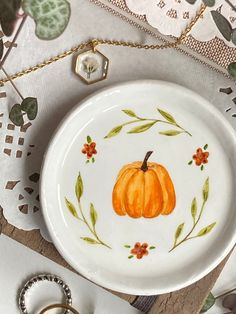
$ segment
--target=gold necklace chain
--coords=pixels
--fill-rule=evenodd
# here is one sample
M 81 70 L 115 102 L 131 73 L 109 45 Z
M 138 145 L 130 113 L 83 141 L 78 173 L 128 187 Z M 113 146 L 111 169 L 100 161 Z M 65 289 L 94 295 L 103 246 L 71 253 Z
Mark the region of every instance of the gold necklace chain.
M 179 38 L 176 39 L 176 41 L 162 44 L 150 45 L 146 44 L 134 43 L 130 42 L 113 40 L 95 39 L 84 42 L 74 47 L 69 50 L 62 53 L 34 66 L 11 75 L 4 79 L 0 79 L 0 86 L 2 86 L 6 83 L 10 81 L 28 74 L 34 72 L 62 59 L 75 53 L 87 47 L 92 47 L 94 51 L 98 45 L 102 45 L 119 46 L 149 50 L 147 49 L 155 50 L 169 48 L 175 48 L 183 42 L 191 31 L 194 26 L 197 22 L 202 16 L 206 8 L 207 7 L 203 4 L 200 8 L 196 15 L 185 29 L 181 34 Z

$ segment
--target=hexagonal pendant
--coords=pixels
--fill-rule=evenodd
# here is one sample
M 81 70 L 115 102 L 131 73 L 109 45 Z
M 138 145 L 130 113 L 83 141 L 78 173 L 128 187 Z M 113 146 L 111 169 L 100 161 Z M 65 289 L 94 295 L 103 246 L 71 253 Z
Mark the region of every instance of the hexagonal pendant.
M 78 55 L 76 61 L 75 71 L 78 76 L 86 83 L 88 84 L 92 84 L 105 79 L 107 76 L 109 63 L 109 59 L 100 52 L 98 50 L 92 51 L 94 50 L 89 50 L 84 52 L 83 52 Z

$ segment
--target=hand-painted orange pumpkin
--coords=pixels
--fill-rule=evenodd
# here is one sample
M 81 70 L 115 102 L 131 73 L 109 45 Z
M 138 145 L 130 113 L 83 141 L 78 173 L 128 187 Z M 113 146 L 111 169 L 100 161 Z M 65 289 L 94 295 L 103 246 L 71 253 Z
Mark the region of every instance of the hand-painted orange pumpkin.
M 164 215 L 168 215 L 174 210 L 176 202 L 175 189 L 167 170 L 162 165 L 152 162 L 147 162 L 152 153 L 151 151 L 146 154 L 143 162 L 138 161 L 124 166 L 119 172 L 116 183 L 113 190 L 112 199 L 113 207 L 116 213 L 121 216 L 128 214 L 131 218 L 141 218 L 139 217 L 152 218 L 161 214 Z

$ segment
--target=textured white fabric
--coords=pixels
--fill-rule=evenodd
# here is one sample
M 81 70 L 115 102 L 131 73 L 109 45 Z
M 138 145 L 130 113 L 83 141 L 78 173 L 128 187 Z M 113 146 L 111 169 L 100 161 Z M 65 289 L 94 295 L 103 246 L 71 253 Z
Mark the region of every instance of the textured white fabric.
M 5 113 L 0 119 L 1 126 L 0 131 L 0 167 L 1 171 L 0 184 L 0 204 L 3 208 L 5 216 L 9 223 L 25 230 L 40 229 L 41 234 L 47 239 L 49 239 L 39 208 L 39 203 L 36 199 L 38 194 L 38 183 L 28 179 L 32 174 L 39 173 L 44 153 L 52 135 L 62 118 L 77 104 L 85 97 L 105 86 L 109 86 L 114 83 L 140 79 L 157 79 L 169 81 L 185 86 L 197 92 L 212 102 L 229 120 L 235 128 L 236 121 L 232 114 L 236 113 L 236 107 L 231 99 L 236 96 L 236 90 L 233 82 L 199 63 L 187 56 L 175 50 L 149 51 L 118 47 L 102 47 L 98 49 L 110 59 L 109 75 L 106 80 L 90 86 L 86 85 L 73 73 L 74 57 L 69 57 L 34 73 L 18 79 L 14 82 L 25 97 L 30 96 L 37 97 L 39 105 L 39 114 L 25 133 L 20 132 L 19 127 L 8 131 L 7 126 L 9 122 L 8 115 L 9 108 L 15 103 L 21 102 L 19 98 L 9 83 L 0 89 L 7 92 L 7 98 L 0 98 L 0 113 Z M 34 23 L 29 17 L 17 41 L 18 47 L 13 50 L 5 65 L 5 70 L 10 74 L 49 58 L 83 41 L 96 37 L 111 39 L 123 39 L 138 42 L 153 43 L 157 40 L 86 0 L 71 0 L 72 16 L 68 27 L 61 37 L 52 41 L 43 41 L 36 38 L 33 32 Z M 229 95 L 219 92 L 219 88 L 232 86 L 234 92 Z M 12 190 L 6 189 L 7 181 L 19 181 Z M 13 144 L 5 143 L 6 135 L 13 135 Z M 19 206 L 28 204 L 28 214 L 19 210 Z M 12 148 L 11 157 L 3 152 L 5 148 Z M 22 150 L 22 157 L 16 159 L 15 155 L 17 150 Z M 18 145 L 19 136 L 24 138 L 24 145 Z M 26 187 L 33 189 L 32 195 L 25 191 Z M 229 107 L 233 108 L 226 113 L 225 110 Z M 19 200 L 20 193 L 24 198 Z M 31 155 L 27 156 L 30 151 Z

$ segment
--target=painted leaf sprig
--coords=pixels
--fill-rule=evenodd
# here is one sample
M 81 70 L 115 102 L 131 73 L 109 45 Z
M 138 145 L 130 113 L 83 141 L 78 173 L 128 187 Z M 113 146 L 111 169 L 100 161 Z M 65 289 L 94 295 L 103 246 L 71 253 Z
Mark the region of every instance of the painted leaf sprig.
M 90 209 L 89 213 L 90 221 L 86 218 L 82 208 L 81 199 L 83 195 L 84 189 L 84 187 L 82 177 L 80 173 L 79 174 L 76 181 L 75 188 L 75 193 L 79 207 L 79 210 L 80 214 L 78 214 L 78 212 L 75 207 L 74 204 L 65 197 L 65 204 L 67 208 L 73 217 L 74 217 L 85 224 L 89 232 L 92 234 L 93 238 L 92 237 L 84 236 L 86 237 L 81 237 L 81 239 L 89 244 L 95 244 L 102 245 L 110 249 L 111 249 L 111 247 L 101 240 L 98 235 L 95 227 L 98 219 L 98 215 L 93 204 L 94 203 L 90 203 Z
M 112 128 L 104 138 L 107 139 L 118 135 L 123 129 L 125 127 L 132 124 L 138 124 L 138 126 L 136 126 L 130 129 L 127 133 L 130 134 L 136 134 L 145 132 L 152 128 L 152 127 L 158 123 L 161 123 L 170 125 L 178 130 L 174 129 L 162 131 L 159 132 L 160 135 L 171 136 L 175 136 L 184 133 L 190 135 L 188 136 L 192 136 L 190 133 L 178 124 L 173 116 L 169 113 L 165 111 L 158 108 L 157 109 L 159 113 L 164 119 L 165 120 L 149 118 L 144 118 L 137 115 L 133 110 L 127 109 L 122 110 L 122 112 L 126 114 L 128 116 L 135 119 L 128 121 L 113 128 Z
M 197 200 L 195 196 L 193 199 L 191 205 L 191 215 L 193 220 L 193 224 L 189 232 L 180 241 L 179 239 L 182 234 L 185 223 L 181 223 L 177 228 L 175 233 L 174 242 L 172 247 L 169 252 L 173 251 L 175 249 L 180 245 L 187 241 L 192 239 L 201 237 L 206 235 L 212 231 L 216 224 L 216 222 L 210 224 L 200 230 L 197 234 L 193 235 L 193 233 L 198 225 L 201 218 L 207 201 L 209 196 L 209 178 L 207 178 L 204 183 L 203 185 L 202 192 L 202 203 L 201 208 L 198 215 L 198 211 Z
M 69 2 L 65 0 L 23 0 L 22 6 L 25 13 L 29 15 L 34 19 L 36 26 L 35 32 L 37 37 L 41 39 L 48 40 L 54 39 L 61 35 L 64 31 L 69 21 L 71 11 Z
M 24 125 L 24 115 L 26 115 L 29 120 L 33 120 L 36 118 L 38 111 L 38 106 L 37 99 L 32 97 L 28 97 L 24 99 L 21 104 L 15 104 L 11 109 L 9 115 L 9 117 L 13 124 L 17 126 L 21 126 Z

